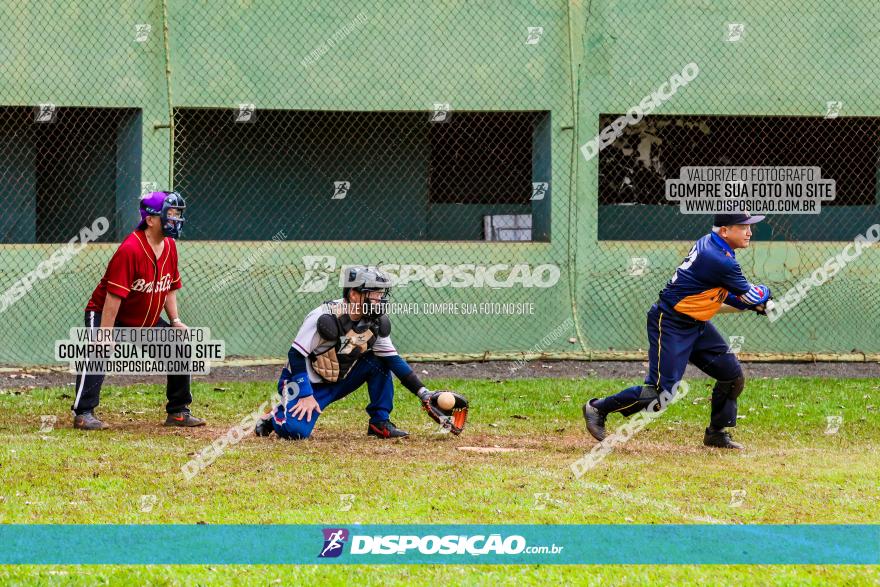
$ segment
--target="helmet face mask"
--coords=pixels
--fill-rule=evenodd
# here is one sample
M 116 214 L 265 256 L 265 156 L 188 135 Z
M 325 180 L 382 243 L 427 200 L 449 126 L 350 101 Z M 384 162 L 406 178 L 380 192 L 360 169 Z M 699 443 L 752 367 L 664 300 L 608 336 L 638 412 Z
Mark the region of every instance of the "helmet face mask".
M 182 225 L 185 221 L 183 214 L 186 207 L 185 201 L 181 195 L 176 192 L 169 192 L 163 203 L 160 216 L 162 223 L 163 235 L 176 239 L 182 234 Z M 179 211 L 177 217 L 168 217 L 168 211 L 172 209 Z
M 177 239 L 182 233 L 182 224 L 185 220 L 183 213 L 186 207 L 186 203 L 183 197 L 177 192 L 152 192 L 142 199 L 140 204 L 142 220 L 138 228 L 145 229 L 147 225 L 146 216 L 159 216 L 164 237 L 165 236 Z M 173 209 L 178 211 L 178 216 L 169 216 L 168 212 Z
M 375 267 L 358 266 L 349 268 L 346 273 L 346 281 L 343 290 L 343 297 L 346 302 L 351 302 L 351 292 L 356 291 L 364 295 L 360 303 L 361 308 L 354 308 L 364 316 L 370 318 L 377 318 L 384 314 L 390 297 L 392 281 L 389 275 Z M 379 297 L 369 296 L 370 292 L 381 292 Z

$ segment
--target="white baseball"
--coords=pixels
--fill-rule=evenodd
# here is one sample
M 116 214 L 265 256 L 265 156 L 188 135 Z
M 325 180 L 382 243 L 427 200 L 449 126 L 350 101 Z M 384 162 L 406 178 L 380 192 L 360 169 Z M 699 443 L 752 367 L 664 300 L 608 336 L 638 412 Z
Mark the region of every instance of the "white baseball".
M 455 405 L 455 398 L 453 394 L 449 392 L 441 392 L 436 399 L 436 403 L 439 408 L 445 410 L 451 410 Z

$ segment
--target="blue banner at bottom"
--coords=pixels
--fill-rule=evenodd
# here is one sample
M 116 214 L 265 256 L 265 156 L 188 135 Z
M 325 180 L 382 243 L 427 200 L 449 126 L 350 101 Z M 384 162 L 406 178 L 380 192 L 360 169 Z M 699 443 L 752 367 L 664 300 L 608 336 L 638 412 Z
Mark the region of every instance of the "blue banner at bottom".
M 835 565 L 844 564 L 880 565 L 880 525 L 335 525 L 0 525 L 0 564 L 380 564 L 810 564 Z

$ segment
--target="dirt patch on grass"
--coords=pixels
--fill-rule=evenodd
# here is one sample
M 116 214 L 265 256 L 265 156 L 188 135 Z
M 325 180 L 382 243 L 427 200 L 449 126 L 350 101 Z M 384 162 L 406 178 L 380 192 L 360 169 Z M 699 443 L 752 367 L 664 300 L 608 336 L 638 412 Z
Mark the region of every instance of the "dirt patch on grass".
M 493 446 L 463 446 L 457 447 L 457 450 L 465 452 L 472 452 L 480 454 L 489 454 L 523 451 L 528 449 L 504 447 L 502 447 L 495 445 Z
M 227 433 L 236 423 L 210 423 L 206 426 L 187 428 L 180 427 L 164 426 L 164 414 L 145 414 L 131 417 L 112 412 L 103 412 L 99 410 L 97 414 L 110 428 L 106 430 L 92 431 L 81 431 L 82 434 L 100 436 L 119 434 L 150 436 L 177 436 L 194 439 L 212 440 Z M 73 417 L 68 415 L 59 417 L 53 429 L 73 429 Z M 26 424 L 30 426 L 40 423 L 38 417 L 35 423 L 31 417 Z
M 428 379 L 486 379 L 499 381 L 538 378 L 554 378 L 573 379 L 588 378 L 643 379 L 647 366 L 647 362 L 631 361 L 534 361 L 522 364 L 510 361 L 416 363 L 412 365 L 419 376 Z M 781 377 L 873 378 L 880 378 L 880 363 L 742 363 L 747 378 Z M 73 387 L 74 377 L 65 371 L 42 368 L 22 368 L 12 371 L 0 371 L 0 389 L 28 389 L 54 387 Z M 194 382 L 206 383 L 264 381 L 276 381 L 280 372 L 280 366 L 275 364 L 244 367 L 217 367 L 207 376 L 194 378 Z M 159 377 L 127 376 L 107 377 L 107 385 L 164 384 L 164 380 Z M 706 377 L 697 369 L 690 365 L 685 375 L 688 379 Z

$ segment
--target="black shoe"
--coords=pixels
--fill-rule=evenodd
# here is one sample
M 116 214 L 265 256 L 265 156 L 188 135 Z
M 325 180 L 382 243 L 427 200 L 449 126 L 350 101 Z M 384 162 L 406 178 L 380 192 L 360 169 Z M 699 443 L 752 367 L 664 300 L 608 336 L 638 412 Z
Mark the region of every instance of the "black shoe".
M 272 414 L 270 413 L 265 419 L 261 418 L 258 422 L 255 427 L 255 434 L 260 437 L 265 437 L 271 435 L 274 431 L 274 427 L 272 423 Z
M 605 424 L 607 415 L 601 412 L 590 403 L 594 400 L 591 400 L 584 405 L 582 410 L 588 432 L 598 441 L 603 441 L 606 437 Z
M 389 420 L 377 423 L 370 423 L 368 429 L 368 435 L 386 439 L 389 438 L 396 438 L 407 437 L 408 433 L 398 428 Z
M 745 448 L 745 446 L 732 440 L 729 433 L 722 429 L 717 431 L 707 428 L 704 437 L 704 444 L 706 446 L 740 450 Z
M 73 426 L 75 429 L 86 430 L 104 430 L 110 428 L 107 424 L 97 418 L 92 411 L 82 413 L 74 416 Z
M 206 424 L 205 420 L 192 416 L 188 410 L 174 413 L 169 413 L 164 424 L 165 426 L 184 427 L 194 427 L 203 426 Z

